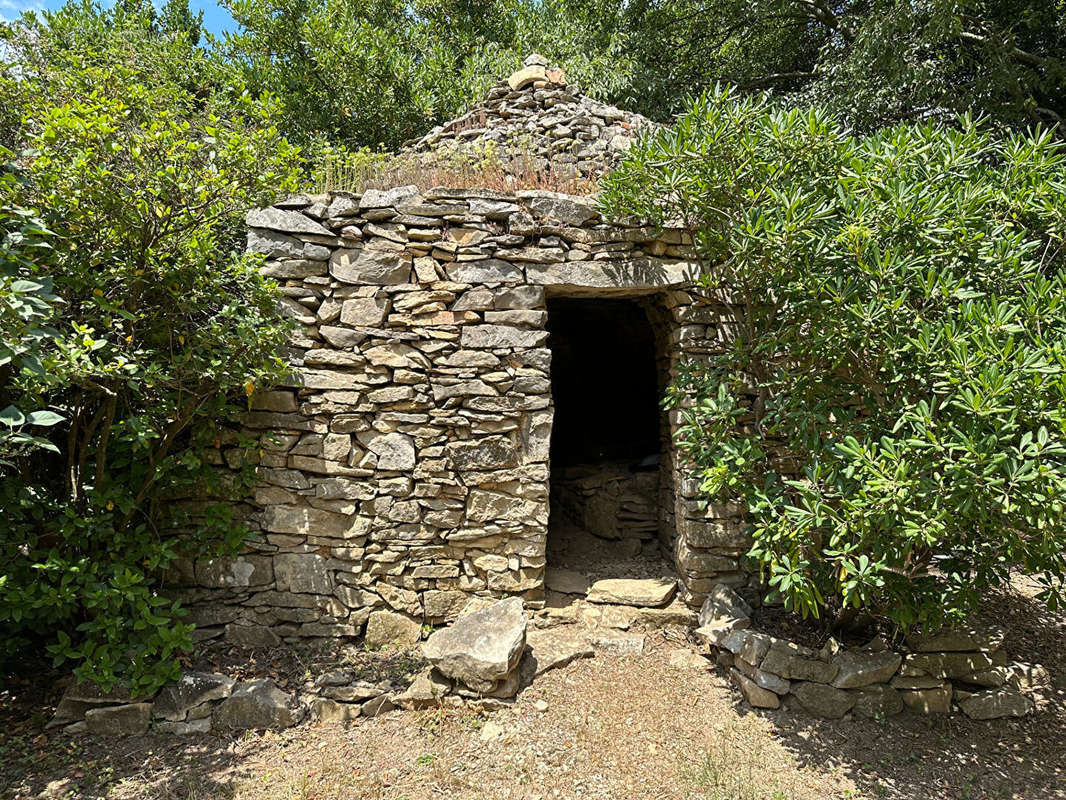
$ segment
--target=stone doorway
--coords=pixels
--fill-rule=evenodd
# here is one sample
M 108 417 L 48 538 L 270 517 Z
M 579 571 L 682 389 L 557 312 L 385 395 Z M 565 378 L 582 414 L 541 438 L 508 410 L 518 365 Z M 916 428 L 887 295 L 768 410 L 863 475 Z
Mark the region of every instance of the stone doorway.
M 667 423 L 660 404 L 668 369 L 665 357 L 668 329 L 652 322 L 660 317 L 655 295 L 614 298 L 558 297 L 547 300 L 553 412 L 549 529 L 547 541 L 546 589 L 551 593 L 582 594 L 587 583 L 608 578 L 656 578 L 674 574 L 666 554 L 671 536 L 664 528 L 660 504 L 671 500 L 672 492 L 664 492 L 664 480 L 671 480 L 664 466 L 664 449 L 669 446 Z

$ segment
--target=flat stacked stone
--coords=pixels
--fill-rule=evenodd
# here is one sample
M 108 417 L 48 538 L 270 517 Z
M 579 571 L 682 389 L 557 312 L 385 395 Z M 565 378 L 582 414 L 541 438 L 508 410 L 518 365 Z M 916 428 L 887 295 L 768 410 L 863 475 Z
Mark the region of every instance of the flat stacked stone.
M 1050 683 L 1043 668 L 1016 663 L 1008 667 L 1003 649 L 1004 632 L 993 626 L 979 629 L 949 628 L 930 635 L 911 635 L 907 641 L 912 653 L 895 652 L 877 637 L 863 648 L 841 648 L 831 641 L 819 651 L 751 629 L 751 607 L 726 585 L 718 585 L 710 594 L 700 612 L 697 637 L 718 653 L 718 663 L 728 669 L 731 678 L 752 707 L 777 709 L 787 697 L 812 716 L 836 719 L 851 712 L 866 717 L 888 717 L 906 709 L 925 714 L 949 713 L 955 706 L 971 718 L 982 720 L 1026 715 L 1035 711 L 1037 699 Z
M 526 59 L 523 69 L 492 87 L 483 101 L 458 118 L 435 128 L 423 137 L 407 144 L 406 150 L 425 154 L 426 165 L 451 158 L 462 152 L 484 153 L 487 145 L 492 147 L 506 171 L 550 170 L 585 179 L 593 180 L 615 166 L 639 135 L 657 126 L 647 118 L 594 100 L 582 94 L 578 86 L 567 83 L 563 69 L 549 67 L 545 58 L 535 54 Z

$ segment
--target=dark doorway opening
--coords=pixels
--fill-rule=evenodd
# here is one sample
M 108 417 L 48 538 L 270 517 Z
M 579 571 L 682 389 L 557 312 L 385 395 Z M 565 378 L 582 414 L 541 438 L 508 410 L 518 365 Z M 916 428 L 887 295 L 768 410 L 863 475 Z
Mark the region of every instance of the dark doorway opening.
M 548 300 L 548 345 L 552 352 L 551 376 L 554 413 L 551 459 L 553 469 L 606 461 L 638 461 L 659 453 L 659 399 L 655 337 L 645 311 L 636 300 L 559 298 Z
M 552 352 L 551 378 L 554 413 L 551 443 L 551 509 L 549 526 L 547 590 L 580 595 L 582 583 L 602 578 L 659 576 L 664 569 L 659 544 L 659 500 L 662 418 L 662 335 L 657 336 L 649 314 L 654 298 L 552 298 L 548 299 L 548 345 Z

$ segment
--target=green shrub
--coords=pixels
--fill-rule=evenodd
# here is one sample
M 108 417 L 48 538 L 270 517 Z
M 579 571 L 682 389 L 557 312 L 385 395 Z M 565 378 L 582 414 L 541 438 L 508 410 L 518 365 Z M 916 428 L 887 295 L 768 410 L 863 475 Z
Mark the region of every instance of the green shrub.
M 749 555 L 789 608 L 808 614 L 869 607 L 907 626 L 965 612 L 986 588 L 1005 584 L 1015 568 L 1033 574 L 1045 585 L 1041 597 L 1054 609 L 1062 600 L 1066 536 L 1066 284 L 1066 148 L 1048 131 L 1000 140 L 967 118 L 954 127 L 904 125 L 859 138 L 816 110 L 782 110 L 763 98 L 738 99 L 723 88 L 696 100 L 675 126 L 643 140 L 606 182 L 604 201 L 611 212 L 678 220 L 693 230 L 707 288 L 729 320 L 721 352 L 685 368 L 669 395 L 683 417 L 680 438 L 708 497 L 731 496 L 746 500 L 754 543 Z
M 12 652 L 43 635 L 56 662 L 72 662 L 77 677 L 148 690 L 176 674 L 175 652 L 190 645 L 189 626 L 180 622 L 180 607 L 161 592 L 161 575 L 177 557 L 208 557 L 236 551 L 247 534 L 226 504 L 211 500 L 240 496 L 256 453 L 249 442 L 232 478 L 215 471 L 219 447 L 237 439 L 230 423 L 254 388 L 285 374 L 279 354 L 290 328 L 277 312 L 276 287 L 258 274 L 256 259 L 242 254 L 243 212 L 294 186 L 294 153 L 269 122 L 276 108 L 268 100 L 202 87 L 190 92 L 182 65 L 203 56 L 180 37 L 164 36 L 134 21 L 66 51 L 55 40 L 66 28 L 56 23 L 25 32 L 10 79 L 27 89 L 19 137 L 23 182 L 8 182 L 9 204 L 32 208 L 52 232 L 49 258 L 9 260 L 16 280 L 52 288 L 59 310 L 51 319 L 52 335 L 40 337 L 3 385 L 4 401 L 20 409 L 47 409 L 63 419 L 49 429 L 50 449 L 14 454 L 0 484 L 0 630 Z M 5 320 L 3 348 L 28 339 Z M 93 27 L 71 27 L 82 37 Z

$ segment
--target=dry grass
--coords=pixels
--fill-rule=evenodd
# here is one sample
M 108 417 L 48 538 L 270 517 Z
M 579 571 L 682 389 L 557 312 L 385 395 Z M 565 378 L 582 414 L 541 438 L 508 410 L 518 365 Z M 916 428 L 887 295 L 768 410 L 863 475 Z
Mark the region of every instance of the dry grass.
M 313 174 L 313 189 L 319 193 L 334 190 L 360 193 L 370 188 L 383 189 L 414 184 L 423 190 L 441 186 L 452 188 L 477 188 L 506 192 L 524 189 L 553 191 L 577 195 L 589 195 L 598 190 L 596 181 L 562 165 L 550 163 L 532 153 L 521 143 L 501 149 L 490 142 L 438 149 L 433 153 L 410 153 L 388 154 L 365 150 L 350 152 L 328 151 L 320 156 Z

